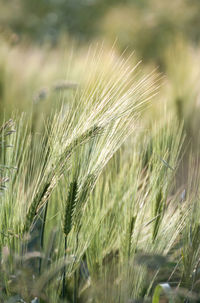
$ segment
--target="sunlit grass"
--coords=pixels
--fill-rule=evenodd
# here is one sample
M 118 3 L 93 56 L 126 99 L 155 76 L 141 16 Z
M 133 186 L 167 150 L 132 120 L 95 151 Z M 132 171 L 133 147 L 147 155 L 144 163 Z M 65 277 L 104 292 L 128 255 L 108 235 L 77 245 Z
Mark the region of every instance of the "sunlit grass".
M 184 124 L 184 115 L 178 117 L 176 99 L 168 105 L 163 98 L 166 93 L 165 85 L 171 88 L 169 96 L 173 90 L 174 77 L 180 74 L 169 73 L 173 66 L 165 59 L 169 69 L 168 82 L 163 84 L 159 92 L 160 77 L 157 72 L 147 73 L 148 68 L 142 68 L 141 64 L 136 64 L 133 56 L 119 56 L 114 49 L 109 50 L 100 45 L 93 47 L 88 51 L 67 51 L 63 62 L 58 55 L 60 51 L 21 49 L 17 47 L 8 53 L 9 47 L 4 44 L 1 49 L 2 55 L 0 77 L 1 108 L 0 149 L 0 214 L 1 276 L 0 285 L 2 289 L 1 299 L 5 301 L 16 296 L 28 303 L 36 297 L 42 302 L 135 302 L 136 298 L 150 302 L 154 288 L 159 284 L 154 298 L 159 297 L 164 282 L 176 298 L 183 295 L 194 299 L 198 296 L 199 266 L 199 213 L 198 164 L 188 147 L 187 125 L 191 122 L 190 116 Z M 24 55 L 28 63 L 20 75 L 18 66 Z M 186 172 L 185 179 L 180 175 Z M 5 120 L 8 116 L 13 120 Z

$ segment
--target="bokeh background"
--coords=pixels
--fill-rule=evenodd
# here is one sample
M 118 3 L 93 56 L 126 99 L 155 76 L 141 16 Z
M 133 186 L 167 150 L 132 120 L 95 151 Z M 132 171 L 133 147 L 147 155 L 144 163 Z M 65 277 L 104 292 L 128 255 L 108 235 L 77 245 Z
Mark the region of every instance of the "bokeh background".
M 200 20 L 199 16 L 200 8 L 200 0 L 176 0 L 172 1 L 152 0 L 47 0 L 34 1 L 30 0 L 0 0 L 0 36 L 13 44 L 19 43 L 23 41 L 40 44 L 49 43 L 52 47 L 56 45 L 63 36 L 69 36 L 76 39 L 82 43 L 87 43 L 94 39 L 102 39 L 112 45 L 117 38 L 117 46 L 121 52 L 126 48 L 131 51 L 136 51 L 137 55 L 146 61 L 156 61 L 162 68 L 163 60 L 163 55 L 168 47 L 172 45 L 176 39 L 182 39 L 194 45 L 199 44 L 200 34 Z

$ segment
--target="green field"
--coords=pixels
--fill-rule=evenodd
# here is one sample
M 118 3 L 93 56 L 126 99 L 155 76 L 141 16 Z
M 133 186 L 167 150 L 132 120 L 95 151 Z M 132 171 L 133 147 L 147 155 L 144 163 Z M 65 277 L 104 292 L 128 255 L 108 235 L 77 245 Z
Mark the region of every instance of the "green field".
M 182 35 L 174 35 L 173 43 L 162 44 L 158 39 L 159 47 L 154 50 L 140 38 L 141 32 L 131 23 L 135 31 L 128 34 L 136 37 L 138 52 L 131 52 L 135 44 L 125 51 L 126 43 L 120 39 L 114 43 L 112 31 L 121 6 L 104 16 L 100 27 L 107 32 L 104 42 L 99 37 L 89 42 L 80 43 L 72 37 L 61 35 L 55 45 L 35 42 L 33 37 L 16 42 L 10 31 L 0 36 L 0 303 L 107 303 L 168 302 L 173 303 L 200 302 L 200 190 L 199 186 L 200 110 L 200 54 L 198 46 Z M 130 11 L 127 5 L 122 14 L 129 16 Z M 107 29 L 106 17 L 113 15 Z M 145 18 L 145 13 L 139 13 Z M 144 62 L 139 61 L 144 56 Z

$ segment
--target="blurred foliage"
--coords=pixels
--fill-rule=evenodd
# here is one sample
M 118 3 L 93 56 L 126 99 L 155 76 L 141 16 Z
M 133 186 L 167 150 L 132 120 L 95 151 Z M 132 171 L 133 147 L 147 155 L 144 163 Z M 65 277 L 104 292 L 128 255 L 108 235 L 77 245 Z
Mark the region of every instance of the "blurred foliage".
M 67 0 L 69 1 L 61 0 L 43 0 L 39 1 L 25 0 L 20 0 L 8 1 L 0 0 L 1 5 L 0 20 L 2 27 L 13 31 L 21 37 L 26 36 L 26 35 L 37 41 L 42 42 L 49 39 L 51 42 L 55 42 L 62 31 L 66 31 L 82 40 L 88 39 L 90 37 L 95 34 L 95 26 L 99 19 L 112 4 L 119 2 L 115 0 L 105 0 L 101 1 L 91 0 Z
M 151 60 L 155 60 L 162 65 L 162 53 L 168 45 L 173 43 L 175 37 L 180 36 L 193 43 L 197 43 L 200 38 L 200 21 L 199 17 L 200 5 L 200 1 L 196 0 L 175 0 L 170 3 L 166 1 L 154 0 L 69 0 L 43 0 L 39 1 L 25 0 L 0 0 L 0 34 L 15 43 L 19 40 L 27 38 L 40 43 L 48 41 L 55 44 L 63 33 L 65 33 L 83 42 L 96 38 L 101 37 L 112 44 L 117 39 L 119 48 L 122 52 L 127 46 L 130 50 L 135 50 L 142 59 Z
M 132 50 L 136 50 L 138 54 L 142 59 L 151 60 L 155 60 L 162 65 L 162 59 L 163 53 L 168 46 L 173 44 L 175 40 L 178 36 L 193 42 L 198 42 L 200 37 L 200 23 L 198 14 L 200 7 L 200 1 L 182 1 L 176 0 L 171 2 L 156 0 L 150 0 L 148 1 L 129 1 L 129 4 L 116 6 L 110 9 L 105 16 L 101 26 L 102 32 L 111 42 L 117 37 L 119 46 L 122 51 L 127 47 Z

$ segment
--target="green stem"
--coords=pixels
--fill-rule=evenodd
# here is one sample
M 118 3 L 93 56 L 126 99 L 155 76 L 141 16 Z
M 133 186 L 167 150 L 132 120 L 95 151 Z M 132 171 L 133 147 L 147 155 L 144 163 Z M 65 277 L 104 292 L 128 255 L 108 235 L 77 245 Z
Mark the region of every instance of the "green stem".
M 44 214 L 42 220 L 42 226 L 41 230 L 40 243 L 41 252 L 43 252 L 44 246 L 44 234 L 46 221 L 48 206 L 48 201 L 47 201 L 44 207 Z M 39 275 L 41 272 L 42 259 L 40 257 L 39 262 Z
M 63 277 L 62 284 L 62 293 L 61 295 L 63 300 L 65 298 L 66 294 L 66 264 L 64 267 Z M 64 258 L 66 261 L 66 257 L 67 253 L 66 254 L 67 248 L 67 237 L 65 234 L 65 241 L 64 254 Z
M 77 303 L 78 286 L 78 269 L 76 269 L 74 273 L 74 284 L 73 299 L 73 303 Z M 79 236 L 78 238 L 79 234 L 79 230 L 81 229 L 79 229 L 76 235 L 76 245 L 75 252 L 76 252 L 78 248 Z

